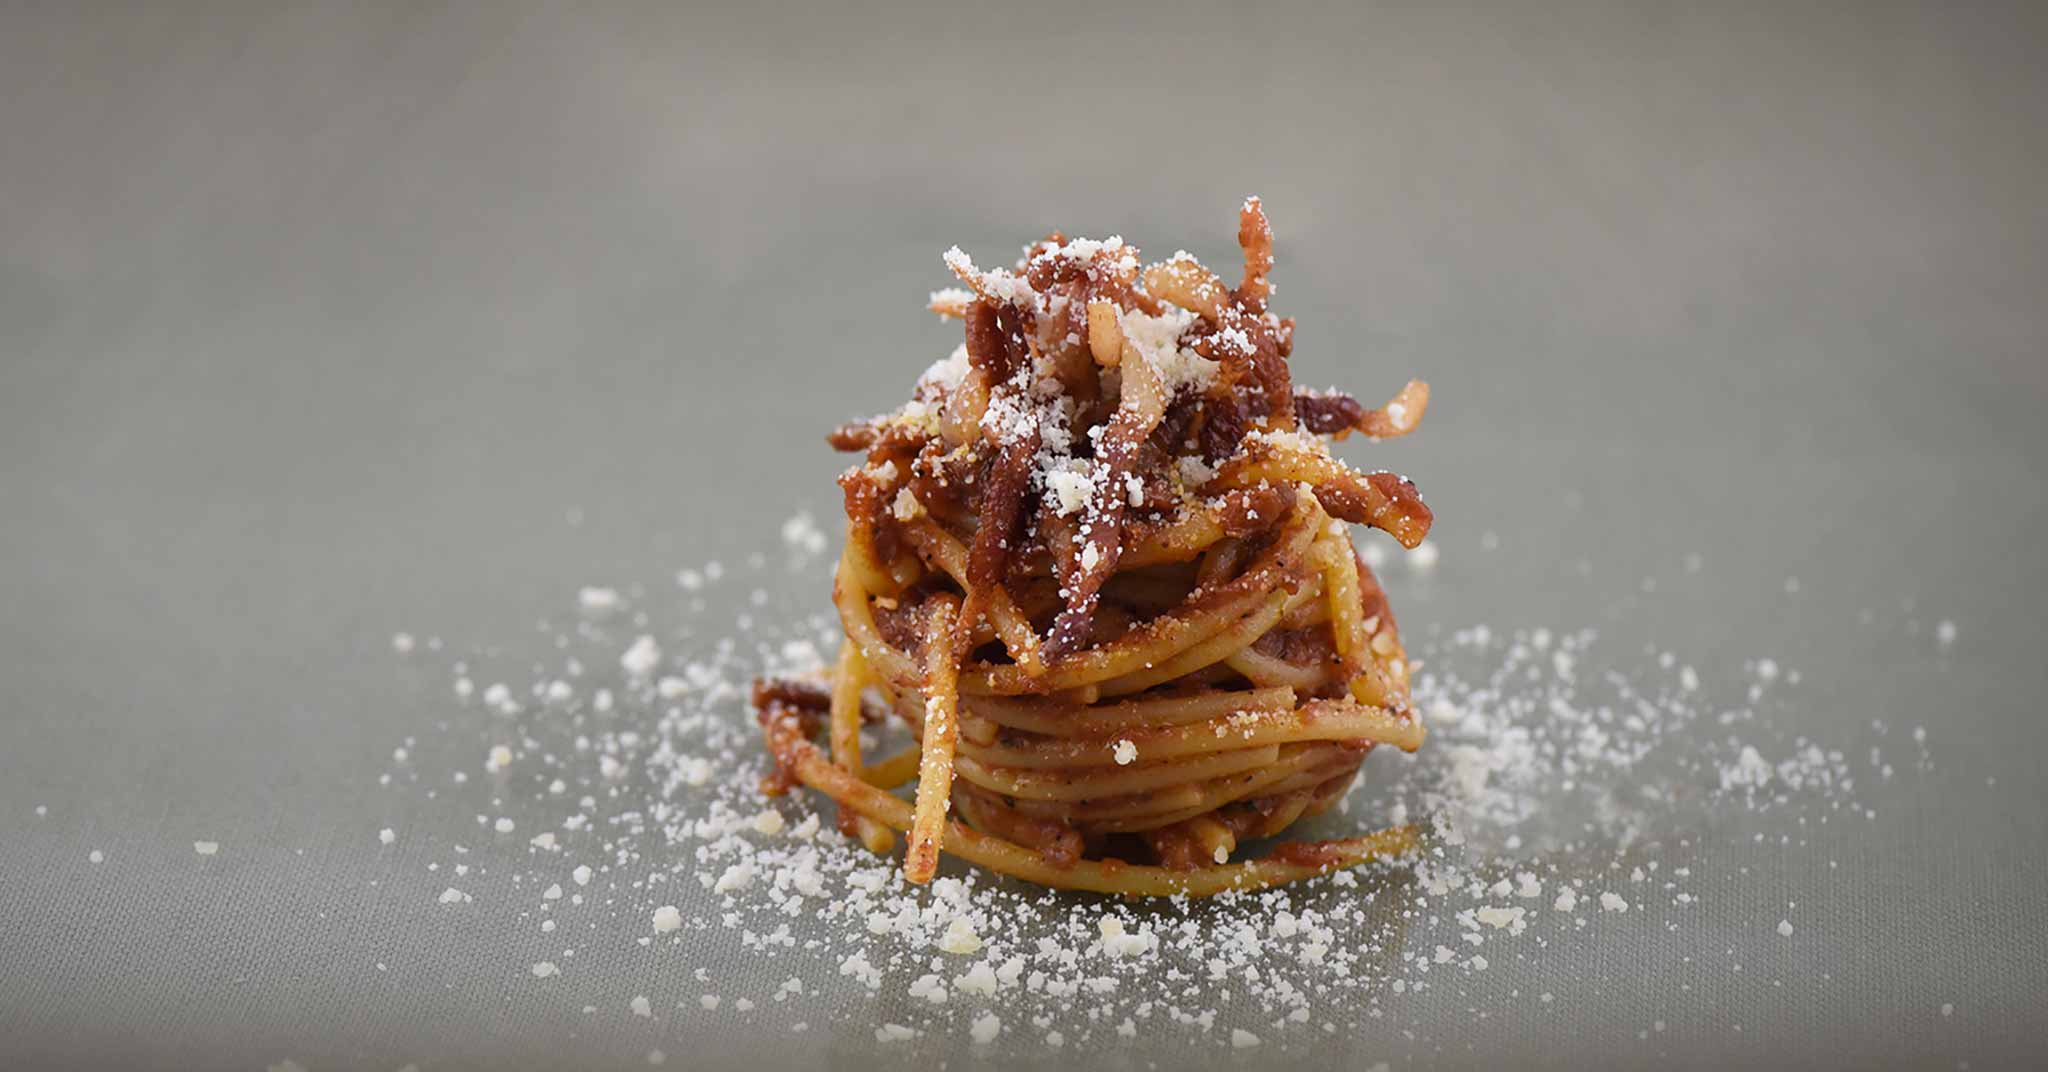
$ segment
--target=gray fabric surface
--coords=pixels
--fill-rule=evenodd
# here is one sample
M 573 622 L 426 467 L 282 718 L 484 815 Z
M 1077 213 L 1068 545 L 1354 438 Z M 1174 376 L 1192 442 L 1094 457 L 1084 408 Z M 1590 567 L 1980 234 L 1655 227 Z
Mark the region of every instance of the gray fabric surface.
M 1777 730 L 1851 749 L 1926 726 L 1928 762 L 1855 792 L 1878 819 L 1801 828 L 1802 845 L 1757 844 L 1707 811 L 1673 817 L 1713 897 L 1670 930 L 1643 918 L 1389 1006 L 1377 1029 L 1272 1043 L 1257 1057 L 1299 1063 L 2015 1066 L 2043 1061 L 2048 952 L 2041 522 L 2048 460 L 2048 157 L 2041 7 L 2024 5 L 1515 6 L 1450 10 L 1162 5 L 846 10 L 514 7 L 9 6 L 0 12 L 0 958 L 0 1063 L 15 1067 L 636 1066 L 656 1046 L 676 1065 L 899 1065 L 910 1055 L 1133 1067 L 1229 1062 L 1240 1054 L 1172 1032 L 1056 1053 L 1021 1034 L 978 1056 L 957 1039 L 877 1047 L 875 1000 L 839 988 L 811 998 L 803 1036 L 777 1018 L 624 1015 L 635 992 L 690 999 L 706 965 L 760 998 L 786 971 L 714 942 L 690 957 L 598 956 L 552 989 L 525 985 L 531 928 L 509 898 L 437 914 L 436 844 L 468 837 L 503 867 L 466 813 L 376 784 L 409 734 L 442 765 L 478 760 L 440 659 L 394 657 L 395 630 L 534 660 L 582 583 L 672 592 L 675 569 L 772 545 L 784 517 L 836 509 L 824 428 L 888 406 L 955 337 L 917 309 L 954 242 L 990 261 L 1053 226 L 1228 260 L 1237 199 L 1264 194 L 1279 231 L 1279 305 L 1302 323 L 1297 375 L 1380 397 L 1414 373 L 1437 391 L 1421 435 L 1348 455 L 1414 475 L 1439 515 L 1440 568 L 1388 578 L 1408 629 L 1602 627 L 1621 654 L 1644 642 L 1684 653 L 1717 688 L 1740 689 L 1743 661 L 1768 656 L 1802 673 L 1764 712 Z M 824 608 L 819 569 L 784 576 L 770 563 L 759 618 L 794 623 Z M 628 951 L 644 917 L 629 911 L 581 941 Z M 700 630 L 744 609 L 732 589 L 690 616 Z M 1806 907 L 1797 944 L 1769 932 L 1791 900 Z

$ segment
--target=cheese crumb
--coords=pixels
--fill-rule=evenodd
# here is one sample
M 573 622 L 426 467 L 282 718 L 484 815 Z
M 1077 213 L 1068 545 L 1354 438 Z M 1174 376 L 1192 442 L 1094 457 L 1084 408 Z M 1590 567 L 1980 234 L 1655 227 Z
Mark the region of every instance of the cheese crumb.
M 728 866 L 714 884 L 714 893 L 724 893 L 747 888 L 752 884 L 755 874 L 753 866 L 745 861 Z
M 211 841 L 194 841 L 193 846 L 196 853 L 203 856 L 212 856 L 217 854 L 220 848 L 219 843 Z
M 1056 512 L 1062 516 L 1070 516 L 1082 510 L 1087 504 L 1093 492 L 1093 484 L 1086 470 L 1075 467 L 1062 467 L 1045 473 L 1046 486 L 1056 504 Z
M 620 656 L 620 664 L 629 676 L 642 679 L 649 677 L 659 667 L 662 653 L 658 645 L 652 637 L 643 634 Z
M 614 589 L 606 587 L 584 587 L 579 590 L 578 597 L 579 606 L 583 613 L 594 618 L 605 617 L 618 610 L 622 603 L 619 593 Z
M 105 858 L 103 851 L 95 849 L 90 852 L 88 856 L 89 863 L 98 864 L 103 862 Z
M 587 885 L 593 874 L 592 869 L 586 865 L 580 865 L 572 871 L 572 879 L 580 886 Z
M 1499 929 L 1512 929 L 1518 933 L 1524 925 L 1525 909 L 1518 906 L 1503 907 L 1487 905 L 1479 907 L 1474 914 L 1475 921 Z
M 1777 927 L 1777 932 L 1782 936 L 1790 937 L 1794 932 L 1794 926 L 1787 920 L 1781 920 Z
M 891 505 L 891 512 L 900 521 L 912 521 L 923 512 L 922 504 L 907 485 L 898 491 Z
M 982 943 L 966 918 L 955 917 L 949 924 L 941 939 L 940 948 L 945 952 L 953 954 L 971 954 L 981 949 Z
M 1627 902 L 1620 896 L 1610 891 L 1605 891 L 1600 894 L 1600 903 L 1603 909 L 1609 911 L 1626 912 L 1629 906 Z
M 636 1016 L 645 1017 L 652 1017 L 651 1003 L 648 997 L 641 995 L 637 995 L 631 999 L 630 1006 L 631 1010 Z
M 395 831 L 390 828 L 384 828 L 379 831 L 378 837 L 381 844 L 386 845 L 390 845 L 394 843 L 396 839 Z
M 652 916 L 652 923 L 654 930 L 658 933 L 667 933 L 679 929 L 682 924 L 682 918 L 678 909 L 670 904 L 656 908 Z
M 970 1034 L 973 1041 L 978 1044 L 987 1044 L 997 1038 L 1001 1031 L 1001 1020 L 995 1013 L 991 1012 L 977 1017 L 971 1025 Z
M 537 978 L 544 978 L 559 975 L 559 969 L 553 962 L 542 961 L 531 964 L 530 973 Z
M 1261 1044 L 1261 1040 L 1257 1035 L 1240 1028 L 1233 1028 L 1231 1035 L 1231 1043 L 1233 1048 L 1240 1049 L 1255 1047 Z
M 1113 753 L 1113 758 L 1119 766 L 1131 764 L 1137 758 L 1138 752 L 1136 745 L 1128 739 L 1120 739 L 1115 742 Z
M 965 974 L 954 979 L 954 988 L 960 992 L 992 997 L 999 990 L 999 982 L 995 972 L 986 960 L 978 963 Z

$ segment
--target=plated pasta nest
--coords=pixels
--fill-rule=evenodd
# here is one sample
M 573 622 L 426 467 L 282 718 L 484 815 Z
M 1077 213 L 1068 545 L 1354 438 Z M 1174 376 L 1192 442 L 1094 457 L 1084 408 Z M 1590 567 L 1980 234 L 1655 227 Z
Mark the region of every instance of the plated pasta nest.
M 1329 454 L 1327 439 L 1400 437 L 1416 428 L 1428 403 L 1428 386 L 1413 380 L 1378 410 L 1341 393 L 1299 390 L 1289 374 L 1294 323 L 1269 312 L 1272 234 L 1258 198 L 1241 208 L 1242 279 L 1232 288 L 1185 252 L 1145 267 L 1130 244 L 1049 235 L 1011 269 L 980 270 L 956 247 L 944 259 L 965 286 L 932 295 L 931 311 L 965 321 L 965 343 L 924 373 L 905 406 L 832 432 L 831 445 L 866 457 L 841 476 L 848 526 L 833 592 L 846 637 L 828 681 L 761 680 L 754 703 L 776 766 L 771 792 L 804 783 L 836 799 L 842 827 L 880 854 L 906 834 L 904 872 L 913 883 L 931 879 L 943 851 L 1041 885 L 1141 895 L 1197 895 L 1264 886 L 1408 851 L 1417 835 L 1406 826 L 1341 840 L 1282 843 L 1258 857 L 1232 861 L 1240 842 L 1272 836 L 1336 803 L 1373 747 L 1420 748 L 1424 729 L 1409 703 L 1408 663 L 1381 586 L 1353 548 L 1346 523 L 1378 528 L 1413 549 L 1432 522 L 1412 483 L 1387 472 L 1360 473 Z M 916 747 L 875 762 L 862 754 L 861 727 L 894 714 L 918 736 Z M 891 791 L 915 781 L 914 802 Z

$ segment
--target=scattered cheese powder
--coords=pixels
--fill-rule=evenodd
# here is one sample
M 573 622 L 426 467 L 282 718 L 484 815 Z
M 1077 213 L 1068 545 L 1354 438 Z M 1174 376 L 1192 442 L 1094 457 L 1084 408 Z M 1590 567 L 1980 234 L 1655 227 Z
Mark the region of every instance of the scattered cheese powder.
M 220 847 L 219 843 L 211 841 L 195 841 L 193 845 L 194 851 L 200 856 L 212 856 L 218 854 Z
M 1891 768 L 1872 746 L 1867 772 L 1857 747 L 1797 738 L 1772 724 L 1774 690 L 1797 685 L 1794 673 L 1760 658 L 1733 682 L 1653 649 L 1647 671 L 1625 673 L 1633 636 L 1606 647 L 1593 630 L 1471 628 L 1409 633 L 1418 710 L 1428 713 L 1431 745 L 1401 762 L 1371 761 L 1365 779 L 1331 808 L 1332 829 L 1424 822 L 1435 831 L 1391 884 L 1370 868 L 1206 900 L 1108 906 L 997 881 L 972 868 L 911 888 L 893 859 L 872 856 L 837 829 L 830 806 L 799 792 L 765 806 L 755 787 L 769 769 L 746 700 L 755 675 L 818 672 L 843 634 L 829 607 L 795 620 L 755 617 L 784 594 L 822 585 L 830 562 L 804 567 L 823 531 L 792 519 L 781 541 L 734 567 L 713 563 L 678 570 L 670 596 L 624 599 L 613 589 L 582 589 L 541 647 L 449 660 L 456 695 L 439 741 L 405 739 L 388 791 L 421 794 L 448 815 L 510 833 L 512 818 L 541 831 L 525 845 L 494 837 L 477 849 L 452 844 L 418 865 L 515 906 L 517 936 L 551 935 L 533 974 L 613 949 L 606 919 L 651 918 L 636 940 L 656 972 L 690 972 L 705 991 L 766 979 L 749 993 L 682 998 L 689 1019 L 788 1005 L 790 1031 L 859 995 L 887 993 L 879 1043 L 931 1035 L 1018 1047 L 1094 1047 L 1171 1032 L 1240 1050 L 1308 1031 L 1379 1036 L 1404 1001 L 1476 1002 L 1459 981 L 1499 963 L 1505 972 L 1608 927 L 1678 930 L 1723 878 L 1692 875 L 1707 856 L 1681 806 L 1739 811 L 1786 845 L 1802 845 L 1808 819 L 1871 822 L 1852 787 Z M 1040 474 L 1054 508 L 1070 493 L 1081 511 L 1100 489 L 1068 452 Z M 714 978 L 727 944 L 746 962 L 775 961 L 774 974 Z M 863 749 L 884 756 L 908 740 L 896 723 L 863 729 Z M 1154 356 L 1196 377 L 1202 369 L 1153 338 Z M 1137 741 L 1113 738 L 1106 761 L 1137 763 Z M 631 995 L 633 1016 L 653 1018 L 653 998 Z M 451 885 L 437 899 L 452 907 L 473 899 Z M 1428 543 L 1409 559 L 1426 570 L 1435 553 Z M 468 778 L 480 751 L 493 778 Z M 1068 434 L 1049 417 L 1041 429 L 1051 442 Z M 746 584 L 724 604 L 710 593 Z M 614 659 L 624 677 L 601 681 Z M 668 654 L 653 637 L 678 637 Z

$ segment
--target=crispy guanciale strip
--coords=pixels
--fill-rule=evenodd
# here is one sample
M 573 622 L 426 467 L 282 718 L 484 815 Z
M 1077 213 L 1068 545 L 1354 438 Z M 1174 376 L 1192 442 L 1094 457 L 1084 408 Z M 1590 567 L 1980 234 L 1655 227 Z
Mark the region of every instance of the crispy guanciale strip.
M 1391 828 L 1360 837 L 1327 841 L 1285 843 L 1261 858 L 1182 871 L 1115 860 L 1080 859 L 1063 868 L 1047 860 L 1039 851 L 953 823 L 945 824 L 944 849 L 972 863 L 1048 887 L 1137 896 L 1210 896 L 1228 891 L 1267 888 L 1340 869 L 1408 856 L 1420 842 L 1419 830 L 1412 825 Z M 771 754 L 788 777 L 826 793 L 847 808 L 876 819 L 899 831 L 909 830 L 914 819 L 911 804 L 869 785 L 829 761 L 806 737 L 799 721 L 786 709 L 771 706 L 760 710 L 761 721 Z
M 1309 482 L 1323 508 L 1332 516 L 1384 530 L 1409 549 L 1419 545 L 1427 534 L 1434 517 L 1411 482 L 1389 472 L 1360 473 L 1331 456 L 1284 444 L 1270 437 L 1250 437 L 1241 453 L 1226 463 L 1204 490 L 1214 492 L 1266 483 Z
M 932 292 L 928 301 L 928 309 L 943 319 L 964 319 L 968 314 L 969 309 L 976 300 L 976 296 L 973 292 L 958 288 L 948 288 Z
M 1262 318 L 1240 317 L 1241 326 L 1253 344 L 1251 364 L 1267 406 L 1267 413 L 1262 423 L 1266 429 L 1276 431 L 1292 431 L 1296 425 L 1291 371 L 1286 359 L 1279 353 L 1279 344 L 1272 331 Z
M 1055 619 L 1045 650 L 1049 661 L 1087 645 L 1101 585 L 1116 570 L 1121 549 L 1122 522 L 1127 502 L 1124 480 L 1135 456 L 1163 416 L 1167 400 L 1156 370 L 1128 339 L 1124 339 L 1120 364 L 1123 392 L 1117 412 L 1099 441 L 1097 464 L 1100 475 L 1082 520 L 1082 549 L 1073 561 L 1078 568 L 1064 578 L 1066 606 Z
M 997 420 L 984 422 L 984 434 L 996 448 L 982 475 L 977 521 L 962 583 L 965 594 L 952 644 L 956 667 L 971 652 L 973 631 L 1002 588 L 1010 548 L 1021 541 L 1020 527 L 1034 459 L 1041 442 L 1041 429 L 1020 374 L 1028 370 L 1029 355 L 1012 311 L 979 301 L 968 314 L 966 338 L 972 372 L 991 383 L 991 411 Z
M 1341 440 L 1357 430 L 1374 439 L 1396 438 L 1414 431 L 1426 411 L 1429 399 L 1429 387 L 1424 381 L 1411 380 L 1383 407 L 1370 410 L 1350 395 L 1336 391 L 1295 391 L 1296 412 L 1303 427 L 1311 432 Z
M 1198 314 L 1211 325 L 1219 323 L 1231 295 L 1214 273 L 1184 253 L 1145 269 L 1143 277 L 1146 288 L 1155 297 Z
M 1271 294 L 1271 286 L 1267 279 L 1273 267 L 1272 232 L 1260 198 L 1253 196 L 1246 198 L 1241 208 L 1238 240 L 1244 257 L 1244 275 L 1234 296 L 1254 313 L 1263 313 Z
M 925 701 L 916 805 L 904 865 L 905 877 L 914 884 L 928 883 L 936 872 L 941 840 L 949 804 L 958 730 L 957 678 L 960 665 L 954 649 L 954 627 L 959 603 L 947 594 L 929 599 L 924 635 L 925 661 L 923 687 Z
M 927 441 L 926 432 L 915 422 L 887 414 L 842 424 L 826 436 L 828 445 L 841 452 L 869 451 L 873 462 L 875 449 L 879 446 L 883 452 L 915 455 Z
M 1283 342 L 1266 313 L 1272 287 L 1268 279 L 1273 266 L 1272 232 L 1259 197 L 1248 197 L 1241 208 L 1238 240 L 1243 252 L 1244 276 L 1233 294 L 1232 315 L 1224 317 L 1224 324 L 1248 335 L 1253 348 L 1251 364 L 1265 398 L 1267 410 L 1264 426 L 1274 430 L 1292 430 L 1295 426 L 1294 401 L 1290 371 L 1284 358 L 1288 343 Z

